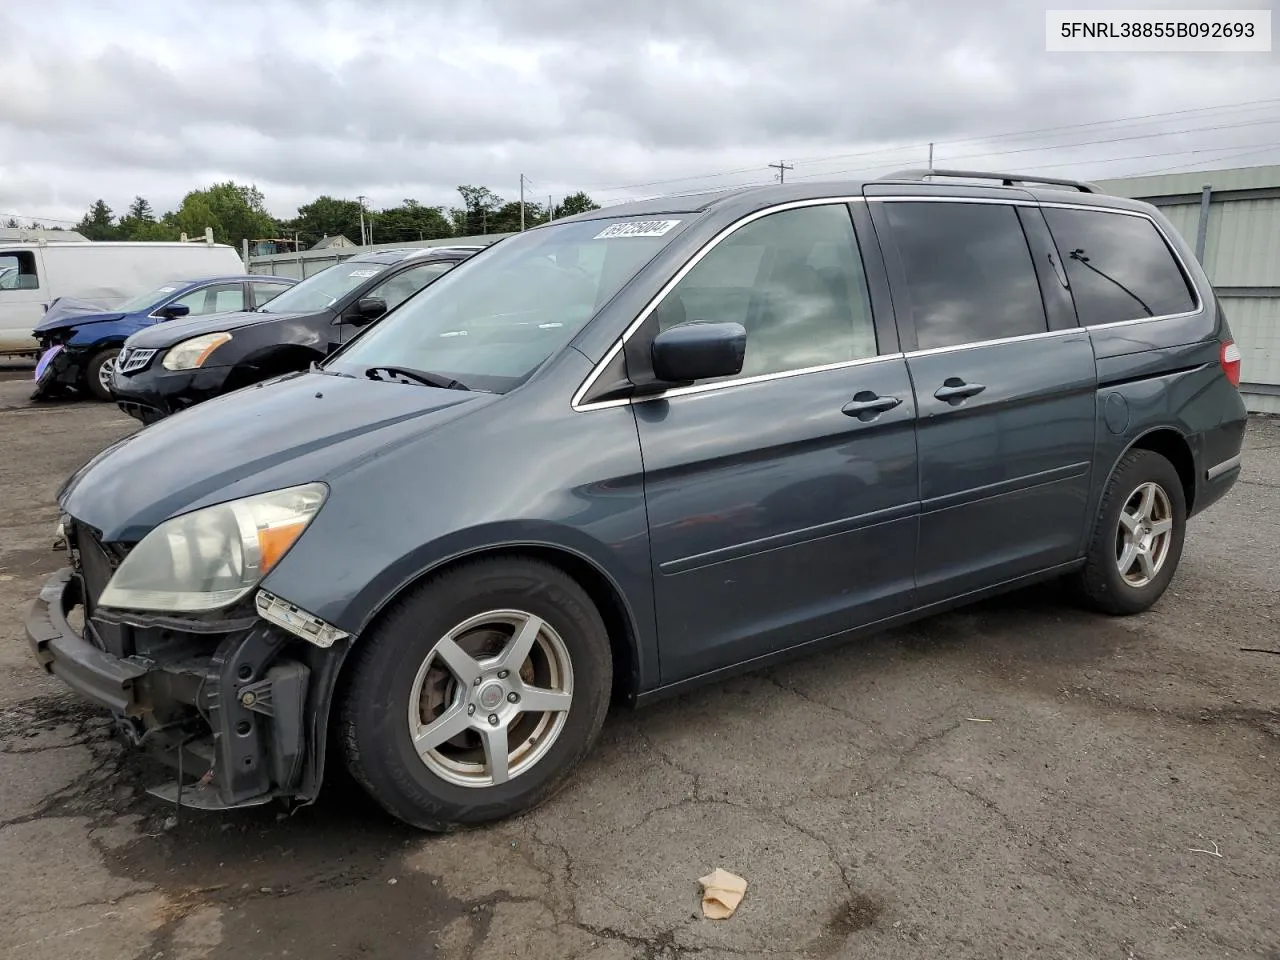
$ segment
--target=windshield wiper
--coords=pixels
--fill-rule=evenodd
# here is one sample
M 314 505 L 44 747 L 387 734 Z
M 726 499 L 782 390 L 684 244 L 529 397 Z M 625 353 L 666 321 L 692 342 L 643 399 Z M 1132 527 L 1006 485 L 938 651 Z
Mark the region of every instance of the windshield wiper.
M 468 390 L 466 386 L 458 380 L 429 372 L 398 366 L 375 366 L 368 368 L 365 372 L 366 377 L 376 380 L 382 380 L 386 379 L 380 374 L 386 374 L 393 378 L 407 379 L 428 386 L 447 389 Z

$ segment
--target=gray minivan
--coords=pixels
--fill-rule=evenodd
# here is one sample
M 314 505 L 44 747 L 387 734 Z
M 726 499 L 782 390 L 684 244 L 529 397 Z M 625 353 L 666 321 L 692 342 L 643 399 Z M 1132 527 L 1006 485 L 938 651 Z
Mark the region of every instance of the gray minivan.
M 1188 247 L 1151 205 L 1102 195 L 1087 183 L 925 170 L 862 183 L 784 185 L 646 201 L 594 211 L 518 234 L 476 255 L 362 332 L 316 368 L 225 395 L 160 422 L 104 451 L 75 474 L 58 494 L 70 566 L 49 580 L 27 627 L 39 663 L 115 715 L 123 735 L 179 766 L 179 778 L 152 791 L 181 804 L 213 809 L 316 798 L 327 762 L 338 760 L 395 816 L 427 830 L 491 820 L 531 807 L 561 784 L 595 741 L 610 701 L 636 702 L 1047 578 L 1070 577 L 1087 603 L 1108 614 L 1135 614 L 1155 604 L 1176 572 L 1188 517 L 1209 507 L 1237 481 L 1246 416 L 1237 389 L 1240 357 L 1215 294 Z

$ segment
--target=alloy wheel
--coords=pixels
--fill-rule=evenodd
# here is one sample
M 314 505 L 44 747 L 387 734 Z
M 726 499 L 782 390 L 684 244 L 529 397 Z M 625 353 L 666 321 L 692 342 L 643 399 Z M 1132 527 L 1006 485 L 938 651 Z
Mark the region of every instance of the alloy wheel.
M 1158 575 L 1168 557 L 1173 538 L 1173 512 L 1168 493 L 1157 483 L 1148 481 L 1140 485 L 1130 494 L 1121 510 L 1116 536 L 1116 560 L 1118 569 L 1125 583 L 1134 588 L 1143 588 Z
M 533 614 L 516 610 L 495 610 L 466 619 L 438 641 L 419 668 L 411 686 L 407 721 L 413 745 L 424 765 L 443 780 L 464 787 L 497 786 L 528 771 L 544 757 L 564 728 L 573 697 L 573 667 L 565 642 L 550 624 Z

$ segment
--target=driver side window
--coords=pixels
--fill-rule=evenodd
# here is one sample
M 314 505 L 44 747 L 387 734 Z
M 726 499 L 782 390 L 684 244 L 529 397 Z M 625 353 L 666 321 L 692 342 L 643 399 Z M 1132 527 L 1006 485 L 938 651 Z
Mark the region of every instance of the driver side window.
M 698 262 L 654 311 L 659 331 L 689 321 L 740 322 L 747 331 L 746 357 L 740 377 L 768 375 L 876 356 L 877 348 L 866 281 L 850 215 L 844 204 L 832 204 L 771 213 L 736 230 Z
M 377 285 L 365 294 L 366 297 L 379 297 L 385 300 L 388 312 L 415 294 L 455 265 L 452 261 L 432 261 L 403 271 Z
M 207 315 L 216 313 L 240 311 L 244 309 L 244 297 L 242 285 L 238 282 L 213 285 L 197 289 L 176 299 L 172 303 L 188 306 L 191 317 Z

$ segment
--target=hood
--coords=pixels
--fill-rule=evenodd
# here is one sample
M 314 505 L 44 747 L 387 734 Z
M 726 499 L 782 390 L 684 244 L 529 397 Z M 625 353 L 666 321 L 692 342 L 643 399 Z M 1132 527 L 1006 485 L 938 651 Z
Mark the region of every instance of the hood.
M 191 337 L 212 333 L 234 330 L 263 323 L 308 316 L 304 313 L 265 313 L 249 311 L 218 314 L 190 318 L 181 318 L 158 323 L 132 335 L 127 342 L 130 349 L 137 348 L 166 349 Z
M 305 482 L 324 481 L 344 472 L 359 458 L 373 450 L 412 441 L 431 428 L 500 399 L 495 395 L 309 373 L 297 373 L 215 398 L 146 427 L 98 454 L 68 480 L 59 494 L 61 510 L 98 529 L 107 541 L 135 542 L 166 518 L 200 507 Z
M 59 298 L 47 310 L 33 332 L 38 334 L 83 324 L 118 320 L 124 317 L 124 313 L 108 311 L 103 305 L 89 301 L 70 298 Z

